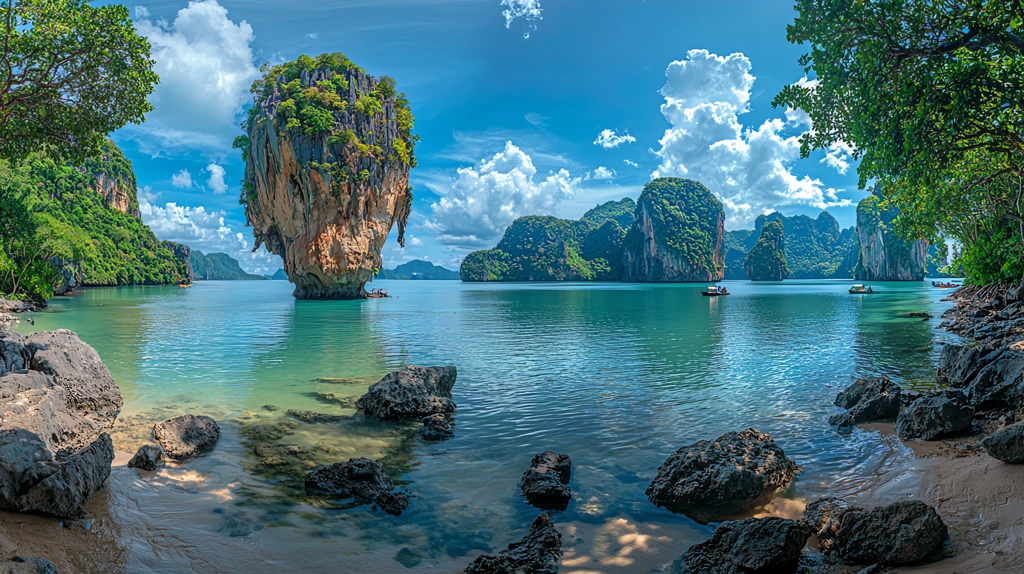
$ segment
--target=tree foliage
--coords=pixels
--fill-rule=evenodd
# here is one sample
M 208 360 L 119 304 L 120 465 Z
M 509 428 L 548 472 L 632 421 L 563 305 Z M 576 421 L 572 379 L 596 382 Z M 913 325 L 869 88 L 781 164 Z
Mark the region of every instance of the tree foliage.
M 862 188 L 873 179 L 883 184 L 884 200 L 901 209 L 894 228 L 904 237 L 930 239 L 946 233 L 964 245 L 965 256 L 994 229 L 1015 230 L 1018 244 L 1024 243 L 1024 220 L 1021 201 L 1024 182 L 1024 6 L 1020 1 L 956 0 L 921 2 L 910 0 L 797 0 L 798 16 L 787 32 L 790 42 L 810 45 L 810 50 L 800 61 L 814 81 L 784 88 L 773 103 L 807 111 L 815 128 L 803 137 L 803 154 L 842 142 L 854 145 Z M 972 266 L 971 282 L 987 282 L 1006 275 L 1000 263 L 986 256 L 987 267 Z M 1024 251 L 1002 250 L 1012 270 L 1024 257 Z
M 151 107 L 147 100 L 159 78 L 153 71 L 149 43 L 136 33 L 126 7 L 116 4 L 95 7 L 87 0 L 6 0 L 0 6 L 0 42 L 3 52 L 0 58 L 0 158 L 19 160 L 31 153 L 45 149 L 51 156 L 80 162 L 98 153 L 106 135 L 128 123 L 141 123 Z

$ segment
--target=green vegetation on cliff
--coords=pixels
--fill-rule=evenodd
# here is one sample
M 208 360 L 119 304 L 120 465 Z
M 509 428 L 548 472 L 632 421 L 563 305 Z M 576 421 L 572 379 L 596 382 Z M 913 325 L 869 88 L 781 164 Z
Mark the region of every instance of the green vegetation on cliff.
M 424 260 L 413 260 L 399 265 L 394 269 L 387 269 L 383 270 L 378 274 L 378 278 L 383 279 L 414 280 L 460 280 L 459 273 Z
M 610 201 L 599 205 L 586 212 L 581 219 L 601 224 L 606 220 L 613 220 L 623 229 L 627 229 L 632 224 L 636 207 L 636 202 L 631 198 L 628 197 L 618 201 Z
M 197 280 L 265 280 L 265 276 L 250 274 L 241 269 L 238 261 L 224 253 L 216 253 L 204 254 L 197 250 L 190 250 L 190 260 L 193 270 L 193 278 Z
M 26 295 L 39 299 L 49 298 L 60 278 L 50 260 L 61 261 L 75 274 L 79 284 L 97 285 L 174 284 L 188 279 L 185 262 L 177 259 L 167 245 L 159 241 L 139 218 L 111 207 L 97 190 L 100 176 L 124 182 L 131 206 L 138 206 L 130 164 L 110 141 L 103 145 L 101 158 L 86 162 L 83 168 L 57 162 L 43 154 L 33 154 L 18 164 L 0 162 L 0 291 L 7 294 Z
M 720 201 L 702 184 L 696 181 L 677 178 L 658 178 L 646 184 L 638 201 L 634 221 L 627 234 L 624 243 L 627 258 L 640 268 L 627 270 L 627 277 L 637 280 L 663 280 L 675 272 L 682 273 L 693 278 L 677 280 L 704 280 L 721 278 L 724 271 L 724 210 Z M 650 259 L 653 255 L 646 252 L 651 238 L 656 242 L 671 250 L 671 254 L 661 254 L 660 269 Z M 689 268 L 672 270 L 666 268 L 664 258 L 670 256 L 675 261 L 673 265 L 681 263 Z M 705 275 L 708 279 L 698 278 Z
M 745 261 L 745 270 L 748 278 L 754 281 L 782 281 L 789 275 L 786 256 L 784 252 L 784 235 L 783 224 L 777 219 L 765 223 L 761 228 L 761 233 L 759 238 L 748 254 Z
M 880 189 L 876 186 L 872 193 L 861 201 L 857 207 L 857 229 L 860 249 L 855 275 L 858 280 L 920 280 L 925 277 L 927 264 L 927 242 L 920 240 L 910 240 L 901 238 L 893 229 L 899 210 L 894 207 L 886 207 Z
M 739 230 L 726 232 L 726 279 L 742 279 L 747 277 L 744 267 L 747 255 L 760 236 L 760 231 L 767 222 L 778 221 L 783 225 L 785 253 L 790 279 L 811 279 L 852 278 L 858 257 L 859 247 L 855 228 L 840 229 L 838 222 L 827 212 L 823 212 L 816 218 L 801 215 L 788 217 L 776 212 L 756 218 L 754 230 Z

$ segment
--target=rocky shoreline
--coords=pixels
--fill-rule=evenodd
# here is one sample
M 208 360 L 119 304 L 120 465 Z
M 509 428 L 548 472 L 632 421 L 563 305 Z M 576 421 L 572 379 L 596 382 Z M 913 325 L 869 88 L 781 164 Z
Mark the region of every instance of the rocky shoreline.
M 767 435 L 753 428 L 684 446 L 668 457 L 646 490 L 650 503 L 716 528 L 709 540 L 678 551 L 678 557 L 664 572 L 829 572 L 936 571 L 1012 570 L 1024 560 L 1024 539 L 1018 539 L 1013 525 L 1024 518 L 1024 505 L 1015 503 L 1016 463 L 1024 461 L 1024 428 L 1017 413 L 1024 398 L 1024 351 L 1013 347 L 1024 338 L 1024 303 L 1013 289 L 963 290 L 952 295 L 958 304 L 944 315 L 944 326 L 965 339 L 942 349 L 935 393 L 908 392 L 886 377 L 858 380 L 838 394 L 836 405 L 847 410 L 828 421 L 839 430 L 864 425 L 901 439 L 918 454 L 911 463 L 878 475 L 877 488 L 852 496 L 848 490 L 798 507 L 771 504 L 799 475 L 800 460 L 793 460 Z M 116 421 L 121 404 L 120 393 L 94 351 L 68 330 L 29 335 L 0 334 L 0 404 L 6 448 L 29 449 L 29 455 L 4 455 L 2 465 L 34 460 L 27 431 L 57 438 L 40 440 L 45 472 L 7 472 L 23 481 L 41 475 L 39 484 L 0 482 L 4 508 L 78 518 L 88 513 L 87 498 L 102 490 L 114 457 L 109 434 L 129 432 L 139 452 L 118 464 L 157 474 L 166 463 L 178 468 L 214 449 L 223 431 L 212 418 L 167 412 Z M 386 520 L 399 521 L 404 510 L 425 503 L 416 487 L 392 481 L 392 461 L 344 457 L 326 445 L 311 447 L 279 443 L 297 427 L 344 423 L 349 417 L 266 406 L 241 428 L 244 438 L 265 472 L 305 475 L 305 496 L 332 506 L 340 502 Z M 562 536 L 578 544 L 575 534 L 549 517 L 573 504 L 583 504 L 569 454 L 547 451 L 522 462 L 521 499 L 543 511 L 522 541 L 464 562 L 467 572 L 553 572 L 578 549 L 562 547 Z M 455 367 L 410 367 L 386 375 L 360 398 L 319 392 L 321 402 L 359 411 L 418 440 L 435 441 L 453 437 Z M 23 561 L 0 564 L 0 571 L 18 571 L 51 558 L 27 540 L 0 535 L 0 559 Z M 51 495 L 55 483 L 72 495 Z M 418 563 L 411 550 L 402 560 Z M 26 487 L 42 493 L 23 497 Z

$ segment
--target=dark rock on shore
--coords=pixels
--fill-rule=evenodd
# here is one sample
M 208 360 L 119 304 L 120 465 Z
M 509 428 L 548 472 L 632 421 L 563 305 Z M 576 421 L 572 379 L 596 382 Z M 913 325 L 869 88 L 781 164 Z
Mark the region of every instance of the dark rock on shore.
M 913 500 L 899 502 L 868 511 L 861 509 L 849 509 L 842 513 L 839 526 L 834 535 L 834 547 L 843 563 L 865 565 L 880 564 L 892 566 L 914 563 L 924 559 L 940 549 L 947 537 L 947 528 L 934 508 L 920 501 Z
M 380 463 L 363 458 L 355 458 L 345 462 L 316 467 L 306 475 L 304 482 L 306 493 L 341 498 L 352 498 L 364 504 L 376 504 L 387 513 L 398 516 L 408 507 L 408 495 L 403 492 L 393 492 L 394 484 Z
M 969 346 L 948 344 L 942 349 L 937 377 L 939 382 L 955 388 L 963 389 L 969 400 L 979 410 L 1000 410 L 1024 408 L 1024 352 L 1018 350 L 998 349 L 984 345 Z
M 573 496 L 568 484 L 571 478 L 572 464 L 568 455 L 547 451 L 534 457 L 529 468 L 524 474 L 520 483 L 520 487 L 524 496 L 531 505 L 543 509 L 564 510 Z
M 899 415 L 902 389 L 885 376 L 866 379 L 859 379 L 838 394 L 835 404 L 840 407 L 849 409 L 846 412 L 831 416 L 829 420 L 830 425 L 841 427 L 850 427 L 855 425 L 874 421 L 895 419 Z
M 15 556 L 8 560 L 0 560 L 0 574 L 57 574 L 56 567 L 49 561 L 45 559 L 37 557 L 28 558 L 19 556 Z
M 359 410 L 382 419 L 420 418 L 436 414 L 443 414 L 455 412 L 456 406 L 452 399 L 452 388 L 456 381 L 457 372 L 455 367 L 428 367 L 410 366 L 398 371 L 390 373 L 369 388 L 367 393 L 358 400 L 356 405 Z
M 21 300 L 0 298 L 0 312 L 7 313 L 19 313 L 36 311 L 46 306 L 47 305 L 38 305 L 29 301 L 25 301 Z
M 986 451 L 988 455 L 1001 461 L 1014 464 L 1024 463 L 1024 424 L 1016 424 L 997 431 L 981 440 L 980 444 Z
M 975 410 L 962 392 L 955 390 L 944 390 L 927 394 L 917 399 L 899 414 L 896 424 L 896 430 L 901 439 L 908 440 L 914 439 L 933 440 L 943 436 L 970 428 L 974 422 Z
M 192 458 L 213 447 L 220 436 L 220 429 L 217 423 L 210 417 L 187 414 L 155 424 L 153 430 L 156 438 L 167 457 L 180 461 Z
M 424 439 L 429 440 L 442 440 L 454 436 L 454 430 L 447 418 L 442 414 L 437 414 L 423 418 L 422 423 L 421 434 Z
M 822 551 L 827 554 L 834 550 L 835 544 L 835 536 L 841 525 L 843 516 L 849 511 L 863 511 L 862 508 L 850 505 L 841 499 L 829 497 L 818 500 L 807 505 L 803 515 L 803 521 L 809 525 L 813 533 L 818 539 Z
M 811 530 L 804 522 L 775 517 L 724 522 L 718 527 L 710 540 L 691 547 L 673 566 L 673 572 L 692 574 L 706 573 L 723 574 L 739 574 L 755 572 L 784 574 L 796 572 L 801 553 L 811 535 Z
M 547 514 L 540 514 L 533 522 L 530 532 L 519 542 L 510 544 L 508 548 L 496 555 L 481 555 L 464 570 L 464 574 L 553 574 L 558 572 L 562 549 L 561 535 L 554 526 Z
M 0 433 L 0 508 L 72 517 L 83 514 L 82 505 L 101 487 L 109 475 L 114 454 L 109 432 L 113 426 L 122 403 L 120 392 L 95 350 L 81 341 L 73 332 L 65 330 L 35 333 L 26 337 L 0 330 L 0 411 L 4 428 Z
M 161 447 L 154 445 L 143 445 L 130 460 L 127 464 L 128 467 L 139 468 L 149 471 L 154 471 L 163 464 L 163 451 Z
M 713 441 L 705 440 L 682 448 L 668 458 L 646 490 L 647 497 L 656 505 L 705 523 L 721 517 L 740 513 L 767 502 L 780 490 L 788 486 L 798 471 L 797 465 L 787 457 L 769 436 L 752 428 L 738 433 L 730 432 Z

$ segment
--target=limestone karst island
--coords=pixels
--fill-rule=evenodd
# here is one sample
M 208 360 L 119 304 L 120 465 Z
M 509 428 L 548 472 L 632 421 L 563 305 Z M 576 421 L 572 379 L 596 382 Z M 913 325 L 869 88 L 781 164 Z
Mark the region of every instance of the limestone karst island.
M 764 2 L 501 0 L 273 1 L 183 0 L 135 4 L 81 0 L 5 0 L 0 12 L 0 574 L 110 573 L 835 574 L 1024 572 L 1024 5 L 1017 1 L 807 0 Z

